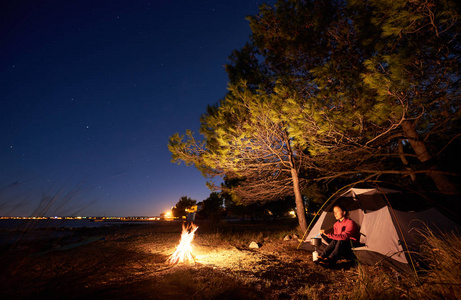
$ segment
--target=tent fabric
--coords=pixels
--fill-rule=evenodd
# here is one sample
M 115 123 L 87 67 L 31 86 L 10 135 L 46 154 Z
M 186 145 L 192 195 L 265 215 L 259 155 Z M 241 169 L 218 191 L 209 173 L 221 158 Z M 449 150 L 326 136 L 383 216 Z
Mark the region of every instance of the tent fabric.
M 361 239 L 360 241 L 366 245 L 367 251 L 373 251 L 379 253 L 403 263 L 408 263 L 401 245 L 402 242 L 393 223 L 389 207 L 384 207 L 379 210 L 371 212 L 365 215 L 361 228 Z
M 433 230 L 453 231 L 459 229 L 458 225 L 434 208 L 428 208 L 424 201 L 395 190 L 380 188 L 365 189 L 351 188 L 336 198 L 321 214 L 299 248 L 310 250 L 310 240 L 318 235 L 321 229 L 330 229 L 336 221 L 333 214 L 333 207 L 339 204 L 347 210 L 350 218 L 356 222 L 361 233 L 360 242 L 363 246 L 354 248 L 355 253 L 360 262 L 370 264 L 381 262 L 400 268 L 408 267 L 409 259 L 407 248 L 421 242 L 419 231 L 428 227 Z M 328 243 L 322 236 L 322 241 L 324 245 Z M 398 207 L 403 210 L 395 209 L 394 204 Z
M 455 222 L 448 218 L 436 209 L 435 208 L 431 208 L 425 211 L 417 212 L 403 212 L 395 210 L 396 217 L 398 219 L 406 240 L 411 243 L 416 243 L 420 242 L 419 236 L 419 231 L 424 231 L 428 228 L 434 231 L 448 231 L 459 230 L 459 228 Z
M 410 273 L 412 270 L 408 263 L 399 262 L 395 260 L 380 253 L 375 252 L 359 248 L 353 249 L 358 261 L 363 264 L 372 265 L 379 264 L 394 268 L 396 270 L 408 273 Z
M 350 189 L 341 195 L 340 197 L 352 197 L 358 195 L 368 195 L 383 194 L 402 193 L 399 191 L 390 189 L 382 188 L 377 189 L 375 188 L 363 189 L 365 188 L 350 188 Z

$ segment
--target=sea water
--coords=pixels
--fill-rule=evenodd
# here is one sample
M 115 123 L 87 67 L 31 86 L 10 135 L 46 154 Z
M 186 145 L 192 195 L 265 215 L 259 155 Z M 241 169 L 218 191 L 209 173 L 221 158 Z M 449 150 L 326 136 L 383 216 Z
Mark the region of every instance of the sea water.
M 71 228 L 94 227 L 99 227 L 107 225 L 111 225 L 112 222 L 93 222 L 87 219 L 74 219 L 70 220 L 56 219 L 42 219 L 34 220 L 26 219 L 28 220 L 18 219 L 2 219 L 0 222 L 0 230 L 12 230 L 19 229 L 17 230 L 43 229 L 50 228 L 48 229 L 57 228 Z
M 10 219 L 0 219 L 0 247 L 13 243 L 19 240 L 24 242 L 33 241 L 37 241 L 55 239 L 74 235 L 76 229 L 83 228 L 89 228 L 110 227 L 133 224 L 139 225 L 144 224 L 152 224 L 152 221 L 124 221 L 112 220 L 108 221 L 94 222 L 88 219 L 74 219 L 70 220 L 56 219 L 40 219 L 36 220 Z

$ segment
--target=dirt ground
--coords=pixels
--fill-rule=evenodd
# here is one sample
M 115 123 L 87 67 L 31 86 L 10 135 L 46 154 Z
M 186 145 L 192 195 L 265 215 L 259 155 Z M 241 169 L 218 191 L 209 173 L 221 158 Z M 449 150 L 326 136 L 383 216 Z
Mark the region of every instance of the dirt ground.
M 382 273 L 380 268 L 363 266 L 359 268 L 350 262 L 342 261 L 333 269 L 327 269 L 313 264 L 311 253 L 303 250 L 297 250 L 298 242 L 296 238 L 284 242 L 283 237 L 294 232 L 296 227 L 293 223 L 225 224 L 198 223 L 199 228 L 193 242 L 195 263 L 170 265 L 166 261 L 179 243 L 181 231 L 181 222 L 160 222 L 147 225 L 127 225 L 96 228 L 75 229 L 54 236 L 58 237 L 33 241 L 24 238 L 1 249 L 0 268 L 2 272 L 0 280 L 0 298 L 5 299 L 176 299 L 184 298 L 191 299 L 327 299 L 348 298 L 357 286 L 358 281 L 363 280 L 362 268 L 367 268 L 367 276 Z M 247 246 L 254 240 L 261 247 L 253 250 Z M 391 276 L 403 276 L 390 270 Z

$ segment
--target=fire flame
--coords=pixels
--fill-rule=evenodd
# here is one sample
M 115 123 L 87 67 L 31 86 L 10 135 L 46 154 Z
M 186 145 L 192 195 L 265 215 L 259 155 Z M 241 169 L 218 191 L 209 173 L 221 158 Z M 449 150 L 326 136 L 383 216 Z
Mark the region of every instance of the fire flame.
M 192 223 L 186 227 L 183 222 L 182 228 L 181 239 L 179 244 L 176 248 L 175 252 L 169 257 L 168 262 L 172 264 L 190 262 L 195 261 L 194 257 L 192 254 L 193 247 L 192 243 L 191 243 L 194 237 L 195 231 L 199 228 Z

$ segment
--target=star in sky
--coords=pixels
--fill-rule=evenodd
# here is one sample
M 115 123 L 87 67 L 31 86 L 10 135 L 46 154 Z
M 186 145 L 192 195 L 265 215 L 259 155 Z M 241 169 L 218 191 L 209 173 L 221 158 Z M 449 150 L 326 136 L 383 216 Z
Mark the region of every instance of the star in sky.
M 0 216 L 7 213 L 26 215 L 38 207 L 42 196 L 80 189 L 78 196 L 62 213 L 79 211 L 89 215 L 113 215 L 118 216 L 157 215 L 172 207 L 183 195 L 202 202 L 211 193 L 205 184 L 207 180 L 193 167 L 179 166 L 170 162 L 171 156 L 167 148 L 168 138 L 176 132 L 184 133 L 187 128 L 198 133 L 201 114 L 205 113 L 207 106 L 217 103 L 226 93 L 228 79 L 223 67 L 232 51 L 240 48 L 249 40 L 250 30 L 245 16 L 257 13 L 258 1 L 155 1 L 150 3 L 127 1 L 102 2 L 86 0 L 78 1 L 19 1 L 5 0 L 0 5 L 0 95 L 2 102 L 0 118 L 2 128 L 0 139 L 0 208 L 6 206 L 15 209 L 0 210 Z

